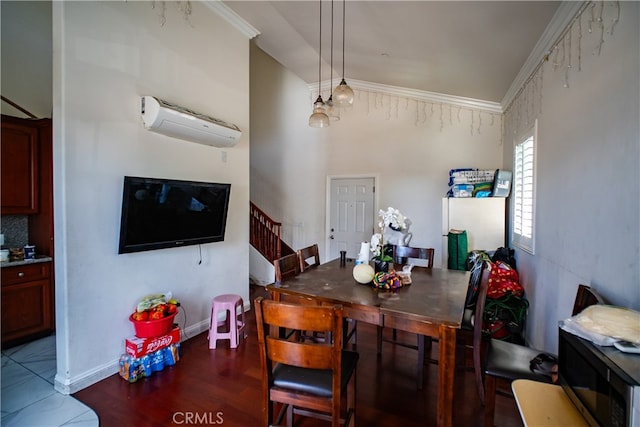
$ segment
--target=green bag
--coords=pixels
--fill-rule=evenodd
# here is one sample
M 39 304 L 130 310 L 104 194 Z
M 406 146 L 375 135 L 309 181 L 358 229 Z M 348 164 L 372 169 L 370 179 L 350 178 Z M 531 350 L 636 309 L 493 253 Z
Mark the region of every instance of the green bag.
M 466 271 L 467 267 L 466 264 L 468 252 L 468 242 L 466 230 L 451 230 L 448 234 L 448 252 L 449 256 L 448 261 L 448 269 L 459 270 Z

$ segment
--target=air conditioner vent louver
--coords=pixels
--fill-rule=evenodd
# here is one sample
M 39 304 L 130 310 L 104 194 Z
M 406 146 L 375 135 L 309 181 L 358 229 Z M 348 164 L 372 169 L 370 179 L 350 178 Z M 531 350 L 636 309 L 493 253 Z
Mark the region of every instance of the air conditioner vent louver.
M 218 147 L 233 147 L 241 137 L 241 130 L 235 125 L 191 110 L 168 102 L 152 96 L 143 96 L 141 100 L 141 115 L 146 129 L 169 136 L 202 144 Z

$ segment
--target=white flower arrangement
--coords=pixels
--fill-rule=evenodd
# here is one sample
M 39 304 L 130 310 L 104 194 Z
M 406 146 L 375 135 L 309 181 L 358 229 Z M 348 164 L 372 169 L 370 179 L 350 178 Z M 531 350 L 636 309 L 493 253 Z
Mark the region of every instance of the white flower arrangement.
M 398 210 L 392 207 L 388 207 L 386 211 L 380 210 L 379 212 L 379 216 L 381 220 L 378 225 L 383 230 L 387 226 L 397 231 L 404 231 L 407 227 L 407 218 Z
M 381 231 L 380 233 L 376 233 L 372 236 L 370 249 L 373 255 L 373 259 L 379 261 L 384 261 L 388 262 L 392 261 L 392 257 L 383 251 L 384 245 L 384 231 L 387 226 L 394 230 L 399 231 L 404 231 L 407 227 L 408 218 L 403 215 L 400 211 L 392 207 L 388 207 L 386 211 L 380 209 L 378 215 L 380 219 L 378 225 Z

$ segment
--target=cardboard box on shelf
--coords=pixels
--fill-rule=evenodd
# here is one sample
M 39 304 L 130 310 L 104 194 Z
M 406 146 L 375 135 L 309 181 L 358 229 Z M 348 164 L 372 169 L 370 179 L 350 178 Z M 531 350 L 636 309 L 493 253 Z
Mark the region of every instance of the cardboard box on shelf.
M 180 327 L 174 327 L 169 334 L 156 337 L 148 338 L 141 338 L 134 336 L 125 339 L 125 352 L 129 355 L 133 356 L 137 358 L 146 355 L 163 348 L 180 342 Z

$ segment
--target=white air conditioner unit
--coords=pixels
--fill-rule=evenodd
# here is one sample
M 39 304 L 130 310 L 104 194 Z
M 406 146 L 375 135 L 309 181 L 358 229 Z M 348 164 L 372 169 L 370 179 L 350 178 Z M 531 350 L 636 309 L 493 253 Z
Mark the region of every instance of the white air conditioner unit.
M 227 123 L 218 119 L 198 113 L 170 103 L 152 96 L 141 96 L 141 115 L 146 129 L 169 136 L 202 144 L 218 147 L 233 147 L 239 140 L 242 132 L 236 125 Z

